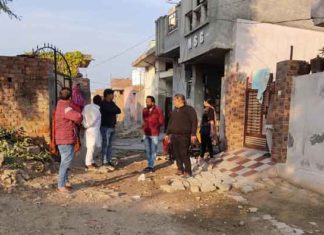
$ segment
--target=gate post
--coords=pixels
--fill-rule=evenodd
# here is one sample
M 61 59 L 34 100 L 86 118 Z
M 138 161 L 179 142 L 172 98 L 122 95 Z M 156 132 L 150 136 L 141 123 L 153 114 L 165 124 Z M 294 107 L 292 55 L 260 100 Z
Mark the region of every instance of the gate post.
M 277 162 L 285 163 L 287 158 L 287 147 L 288 141 L 289 123 L 290 109 L 291 93 L 294 75 L 295 76 L 303 74 L 303 69 L 306 63 L 305 61 L 288 60 L 277 63 L 276 80 L 275 91 L 273 99 L 273 111 L 268 114 L 268 122 L 272 123 L 273 127 L 272 146 L 272 159 Z
M 224 147 L 230 150 L 238 149 L 243 147 L 244 137 L 245 112 L 246 90 L 246 78 L 242 79 L 236 73 L 232 73 L 224 77 L 222 88 L 225 91 L 222 91 L 224 103 L 224 116 L 221 121 L 223 121 L 225 138 L 222 140 L 225 145 Z

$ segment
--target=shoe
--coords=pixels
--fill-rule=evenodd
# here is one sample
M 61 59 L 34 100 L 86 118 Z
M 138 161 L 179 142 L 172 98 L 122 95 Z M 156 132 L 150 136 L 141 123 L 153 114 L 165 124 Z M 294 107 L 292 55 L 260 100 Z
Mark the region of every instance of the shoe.
M 115 167 L 115 165 L 111 162 L 109 162 L 103 165 Z
M 73 189 L 73 187 L 71 183 L 66 183 L 65 188 L 69 189 L 69 190 Z
M 95 164 L 91 164 L 93 165 L 85 166 L 85 168 L 87 171 L 92 170 L 96 170 L 97 169 L 97 165 Z
M 184 173 L 182 177 L 186 179 L 193 177 L 192 176 L 192 175 L 188 173 Z
M 143 171 L 143 172 L 148 173 L 154 173 L 155 172 L 155 168 L 153 167 L 154 168 L 148 167 L 146 167 Z
M 180 176 L 184 175 L 184 172 L 181 170 L 177 170 L 176 175 Z

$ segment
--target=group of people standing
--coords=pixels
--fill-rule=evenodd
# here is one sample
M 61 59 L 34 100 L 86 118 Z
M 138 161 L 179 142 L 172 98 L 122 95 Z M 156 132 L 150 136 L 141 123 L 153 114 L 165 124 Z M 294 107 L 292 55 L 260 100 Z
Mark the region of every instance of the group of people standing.
M 103 95 L 103 99 L 98 95 L 93 98 L 93 103 L 86 105 L 79 89 L 79 84 L 72 91 L 68 88 L 62 88 L 60 92 L 60 98 L 57 104 L 54 116 L 54 136 L 55 144 L 58 148 L 61 159 L 58 181 L 58 192 L 67 192 L 71 190 L 71 186 L 68 182 L 68 171 L 73 159 L 75 152 L 79 150 L 78 145 L 79 141 L 79 132 L 81 128 L 85 128 L 85 143 L 87 151 L 85 161 L 85 168 L 87 169 L 98 168 L 93 158 L 101 148 L 102 161 L 103 165 L 108 167 L 111 170 L 113 170 L 112 155 L 112 143 L 115 135 L 116 115 L 121 113 L 120 109 L 113 101 L 114 95 L 114 91 L 110 89 L 106 89 Z
M 72 91 L 68 88 L 62 88 L 54 115 L 54 139 L 61 158 L 58 181 L 58 192 L 68 192 L 72 189 L 68 181 L 68 172 L 74 156 L 74 153 L 79 150 L 79 132 L 81 128 L 85 128 L 85 143 L 87 151 L 85 161 L 85 168 L 89 170 L 97 168 L 94 158 L 101 148 L 102 164 L 110 170 L 114 170 L 114 165 L 112 162 L 112 144 L 115 136 L 117 119 L 117 115 L 121 113 L 120 108 L 114 103 L 114 91 L 110 89 L 104 90 L 103 99 L 98 95 L 93 98 L 93 103 L 86 105 L 84 100 L 80 92 L 80 87 L 78 84 Z M 170 117 L 165 137 L 165 141 L 169 143 L 172 150 L 172 154 L 176 160 L 178 169 L 176 173 L 185 177 L 190 177 L 192 173 L 189 152 L 190 145 L 197 141 L 197 135 L 198 119 L 195 109 L 187 104 L 184 95 L 176 94 L 173 101 L 175 107 Z M 146 106 L 143 110 L 143 138 L 148 165 L 144 172 L 149 173 L 155 171 L 155 161 L 158 149 L 158 145 L 161 127 L 164 125 L 164 117 L 162 111 L 155 103 L 155 98 L 149 95 L 146 99 Z M 211 157 L 213 156 L 212 143 L 213 136 L 216 134 L 213 127 L 215 126 L 215 112 L 210 103 L 205 102 L 205 110 L 202 119 L 200 131 L 201 139 L 201 153 L 200 158 L 204 156 L 207 147 Z
M 176 94 L 173 99 L 174 109 L 170 116 L 166 131 L 165 142 L 169 143 L 172 157 L 176 160 L 177 168 L 176 174 L 185 177 L 191 177 L 192 173 L 191 168 L 191 163 L 189 151 L 191 145 L 196 143 L 197 141 L 198 118 L 195 109 L 187 104 L 185 96 L 181 94 Z M 148 96 L 146 99 L 146 103 L 147 107 L 143 110 L 143 125 L 145 149 L 148 160 L 148 167 L 144 170 L 147 172 L 154 172 L 155 170 L 154 165 L 157 152 L 158 143 L 158 139 L 160 132 L 160 128 L 163 124 L 164 121 L 162 112 L 160 108 L 156 106 L 154 97 Z M 210 157 L 213 157 L 213 142 L 215 142 L 217 138 L 216 128 L 216 119 L 215 110 L 211 104 L 211 100 L 206 100 L 204 103 L 204 111 L 201 121 L 199 135 L 200 133 L 201 148 L 199 160 L 203 159 L 207 148 L 209 152 Z

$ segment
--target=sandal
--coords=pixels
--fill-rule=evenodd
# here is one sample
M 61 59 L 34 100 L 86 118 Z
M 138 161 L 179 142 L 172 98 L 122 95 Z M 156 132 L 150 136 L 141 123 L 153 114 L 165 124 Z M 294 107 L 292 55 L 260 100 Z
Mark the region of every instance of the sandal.
M 57 192 L 62 193 L 71 193 L 71 189 L 69 189 L 69 188 L 65 186 L 66 187 L 59 188 L 58 187 Z

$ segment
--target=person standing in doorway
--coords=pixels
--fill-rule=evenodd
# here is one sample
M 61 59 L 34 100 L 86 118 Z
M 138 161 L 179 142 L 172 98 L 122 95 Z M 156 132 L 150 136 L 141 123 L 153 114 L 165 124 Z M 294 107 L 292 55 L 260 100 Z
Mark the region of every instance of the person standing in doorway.
M 193 107 L 186 104 L 185 96 L 181 94 L 176 94 L 173 101 L 175 108 L 172 113 L 168 125 L 166 139 L 171 141 L 172 149 L 174 156 L 175 156 L 178 170 L 177 171 L 177 175 L 182 175 L 185 177 L 191 177 L 192 173 L 189 152 L 190 145 L 196 143 L 196 136 L 198 121 L 196 112 Z
M 111 170 L 114 170 L 114 166 L 112 163 L 112 143 L 114 139 L 115 133 L 115 128 L 117 120 L 117 114 L 120 114 L 121 112 L 120 108 L 117 106 L 113 100 L 114 98 L 114 91 L 110 89 L 106 89 L 105 91 L 104 89 L 104 99 L 102 103 L 101 104 L 100 109 L 102 117 L 101 125 L 102 145 L 102 161 L 103 165 L 110 167 Z
M 97 151 L 96 150 L 101 147 L 102 143 L 102 139 L 100 131 L 101 124 L 101 120 L 100 105 L 102 101 L 102 100 L 101 96 L 97 95 L 93 97 L 93 104 L 89 104 L 84 107 L 82 114 L 83 118 L 83 123 L 82 121 L 83 126 L 85 129 L 85 140 L 87 151 L 86 153 L 85 164 L 86 169 L 89 170 L 97 168 L 97 166 L 95 163 L 94 159 L 94 155 Z
M 59 151 L 61 157 L 61 161 L 59 170 L 58 185 L 58 192 L 69 192 L 71 188 L 67 186 L 68 180 L 68 170 L 70 166 L 74 156 L 74 146 L 77 140 L 77 126 L 81 123 L 82 119 L 82 115 L 71 107 L 71 90 L 67 88 L 63 88 L 60 92 L 60 99 L 57 104 L 55 112 L 55 141 Z
M 218 135 L 216 126 L 217 124 L 217 117 L 215 109 L 213 105 L 213 101 L 212 99 L 208 99 L 204 101 L 204 114 L 206 114 L 208 118 L 208 120 L 211 125 L 211 132 L 210 134 L 212 142 L 214 145 L 218 144 Z
M 210 121 L 208 117 L 208 114 L 204 113 L 202 117 L 200 128 L 201 145 L 200 146 L 200 155 L 198 161 L 199 162 L 204 159 L 205 151 L 206 153 L 206 148 L 208 149 L 210 157 L 211 159 L 213 156 L 212 135 L 211 133 L 212 125 L 214 125 Z
M 217 137 L 216 132 L 216 119 L 215 110 L 213 106 L 212 105 L 212 101 L 213 100 L 209 99 L 204 101 L 204 110 L 202 118 L 200 127 L 201 147 L 200 156 L 198 160 L 199 163 L 204 157 L 204 156 L 206 149 L 207 148 L 209 152 L 210 158 L 213 158 L 213 141 L 215 141 Z
M 146 172 L 154 172 L 155 170 L 154 165 L 155 167 L 155 161 L 157 153 L 158 143 L 158 138 L 160 133 L 160 129 L 164 122 L 164 118 L 161 110 L 155 103 L 155 98 L 152 96 L 147 96 L 146 99 L 146 108 L 143 109 L 143 127 L 144 137 L 145 151 L 147 156 L 148 162 L 148 167 L 143 170 Z

